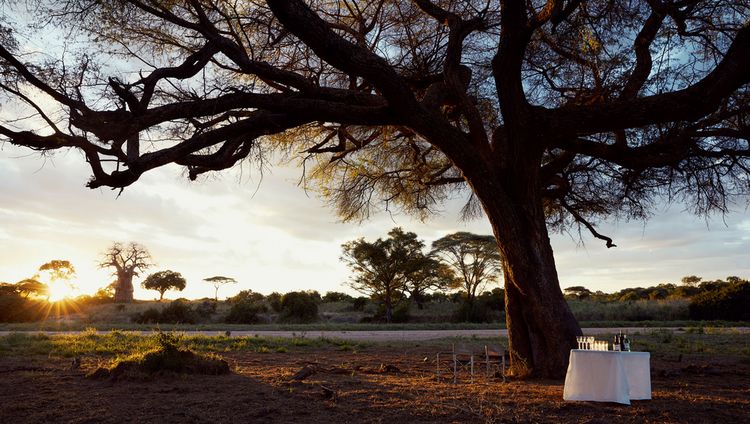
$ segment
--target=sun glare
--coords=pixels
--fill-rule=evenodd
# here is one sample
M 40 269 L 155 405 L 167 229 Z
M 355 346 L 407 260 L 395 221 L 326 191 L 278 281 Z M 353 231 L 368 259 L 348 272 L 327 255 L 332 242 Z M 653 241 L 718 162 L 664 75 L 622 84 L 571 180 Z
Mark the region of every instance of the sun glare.
M 56 282 L 49 285 L 49 302 L 57 302 L 66 299 L 75 297 L 75 288 L 71 285 L 61 282 Z

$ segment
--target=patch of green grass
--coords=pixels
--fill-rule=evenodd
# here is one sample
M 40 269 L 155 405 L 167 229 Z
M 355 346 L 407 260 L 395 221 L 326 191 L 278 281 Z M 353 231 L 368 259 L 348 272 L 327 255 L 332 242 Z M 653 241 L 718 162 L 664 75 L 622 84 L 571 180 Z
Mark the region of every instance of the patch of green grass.
M 0 337 L 0 356 L 14 356 L 37 355 L 71 357 L 82 355 L 111 356 L 120 357 L 151 351 L 160 347 L 160 333 L 145 335 L 139 333 L 123 331 L 100 332 L 88 330 L 80 333 L 49 335 L 29 333 L 12 333 L 6 336 Z M 182 346 L 192 351 L 205 353 L 213 352 L 251 351 L 264 353 L 274 351 L 279 352 L 293 349 L 323 348 L 327 347 L 340 348 L 344 344 L 353 349 L 363 349 L 366 343 L 357 343 L 335 339 L 298 337 L 292 338 L 270 337 L 237 337 L 194 335 L 179 333 L 173 335 Z

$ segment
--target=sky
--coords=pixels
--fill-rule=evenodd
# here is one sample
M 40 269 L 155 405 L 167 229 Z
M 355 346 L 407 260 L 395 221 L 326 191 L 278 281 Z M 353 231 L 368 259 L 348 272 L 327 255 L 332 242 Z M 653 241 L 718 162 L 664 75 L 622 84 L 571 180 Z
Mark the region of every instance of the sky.
M 463 223 L 459 219 L 460 200 L 446 204 L 443 212 L 424 223 L 400 214 L 381 213 L 362 223 L 342 223 L 320 198 L 297 187 L 301 170 L 277 165 L 261 175 L 247 165 L 210 176 L 200 181 L 190 182 L 179 167 L 170 166 L 148 173 L 121 194 L 108 189 L 91 190 L 84 186 L 89 176 L 88 166 L 78 152 L 72 150 L 46 157 L 5 143 L 0 145 L 0 281 L 15 282 L 33 275 L 40 265 L 53 259 L 70 260 L 78 272 L 74 283 L 81 293 L 92 293 L 114 280 L 109 271 L 95 266 L 103 251 L 115 241 L 142 243 L 150 252 L 156 264 L 134 281 L 136 299 L 155 299 L 159 294 L 140 288 L 140 280 L 150 273 L 167 269 L 179 272 L 188 280 L 184 292 L 166 292 L 166 299 L 214 297 L 214 287 L 201 280 L 218 274 L 235 278 L 239 283 L 220 288 L 219 299 L 247 289 L 262 293 L 306 290 L 355 292 L 345 284 L 351 273 L 340 260 L 342 243 L 361 237 L 371 240 L 385 236 L 395 225 L 414 232 L 429 245 L 435 239 L 456 231 L 492 234 L 486 218 Z M 687 214 L 679 204 L 663 209 L 647 222 L 607 222 L 598 231 L 613 238 L 618 247 L 609 249 L 588 234 L 583 234 L 583 246 L 577 234 L 551 235 L 562 288 L 581 284 L 589 289 L 611 292 L 624 288 L 678 282 L 685 275 L 697 275 L 709 280 L 734 275 L 750 278 L 750 213 L 739 204 L 736 213 L 707 220 Z
M 156 265 L 135 281 L 135 298 L 152 299 L 159 294 L 139 288 L 141 279 L 152 272 L 169 269 L 181 273 L 188 282 L 184 292 L 166 292 L 166 298 L 190 298 L 213 297 L 215 288 L 201 280 L 218 274 L 235 278 L 239 283 L 219 289 L 220 299 L 248 289 L 266 294 L 275 291 L 308 290 L 354 292 L 345 285 L 350 273 L 340 259 L 342 243 L 361 237 L 371 240 L 385 236 L 395 225 L 414 232 L 429 245 L 434 240 L 456 231 L 492 234 L 486 217 L 466 223 L 459 220 L 460 199 L 446 204 L 443 212 L 424 223 L 405 215 L 381 213 L 362 223 L 340 223 L 334 212 L 318 198 L 296 186 L 301 170 L 277 165 L 261 176 L 249 166 L 235 168 L 191 183 L 179 167 L 169 166 L 147 173 L 118 197 L 118 192 L 107 189 L 90 190 L 84 186 L 91 172 L 80 154 L 73 150 L 43 157 L 28 150 L 0 143 L 0 281 L 13 282 L 33 276 L 41 264 L 54 259 L 70 260 L 78 272 L 75 284 L 81 293 L 92 293 L 114 280 L 109 271 L 96 268 L 102 252 L 114 242 L 139 242 L 148 248 Z M 750 278 L 750 216 L 745 203 L 739 203 L 732 214 L 707 219 L 686 214 L 682 205 L 663 206 L 649 222 L 607 222 L 598 227 L 598 231 L 613 238 L 618 247 L 609 249 L 585 232 L 582 245 L 577 235 L 551 234 L 561 287 L 582 285 L 590 289 L 611 292 L 624 288 L 679 281 L 685 275 L 697 275 L 709 280 L 734 275 Z M 23 51 L 49 51 L 71 41 L 59 36 L 32 31 L 19 38 Z M 0 115 L 10 112 L 0 104 Z

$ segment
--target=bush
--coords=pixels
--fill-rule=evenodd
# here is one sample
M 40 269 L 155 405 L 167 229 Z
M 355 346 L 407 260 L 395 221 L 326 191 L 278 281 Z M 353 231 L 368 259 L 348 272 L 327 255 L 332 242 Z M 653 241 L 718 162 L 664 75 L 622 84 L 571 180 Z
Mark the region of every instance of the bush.
M 216 313 L 217 307 L 217 302 L 213 299 L 202 300 L 195 308 L 195 311 L 199 317 L 206 319 L 210 318 L 214 314 Z
M 224 320 L 226 323 L 251 324 L 261 323 L 265 321 L 260 315 L 261 313 L 265 313 L 267 310 L 266 306 L 261 302 L 245 300 L 246 301 L 237 302 L 233 304 L 228 314 Z
M 367 305 L 369 301 L 370 300 L 366 297 L 357 297 L 352 300 L 351 310 L 356 311 L 363 311 Z
M 271 308 L 277 313 L 281 313 L 281 302 L 282 296 L 281 294 L 277 292 L 273 292 L 266 297 L 266 299 Z
M 485 305 L 489 310 L 496 311 L 503 311 L 504 309 L 505 297 L 504 290 L 500 288 L 495 288 L 491 291 L 486 291 L 482 292 L 477 298 L 477 302 Z
M 318 318 L 318 308 L 316 296 L 309 292 L 289 292 L 282 296 L 281 302 L 280 321 L 294 323 L 304 323 L 316 321 Z
M 618 301 L 606 302 L 586 299 L 587 300 L 568 300 L 568 304 L 577 320 L 582 321 L 643 321 L 654 320 L 659 321 L 684 320 L 688 318 L 688 301 L 684 299 L 654 300 Z
M 410 321 L 411 317 L 410 311 L 411 307 L 411 303 L 403 301 L 397 304 L 393 308 L 391 320 L 391 323 L 405 323 Z M 373 317 L 374 321 L 385 322 L 386 309 L 383 304 L 379 304 L 375 313 L 375 316 Z
M 458 307 L 454 313 L 453 318 L 453 322 L 470 322 L 479 323 L 492 321 L 491 315 L 491 311 L 486 302 L 482 302 L 475 298 L 475 302 L 471 304 L 465 301 Z
M 737 321 L 750 319 L 750 282 L 744 281 L 739 282 L 733 283 L 712 291 L 706 291 L 693 297 L 689 306 L 690 318 L 698 320 L 718 320 L 716 319 Z
M 41 301 L 29 300 L 15 293 L 4 293 L 0 294 L 0 322 L 25 322 L 38 321 L 44 319 L 43 313 L 46 309 Z
M 136 314 L 131 318 L 134 322 L 147 324 L 170 323 L 196 324 L 198 315 L 185 300 L 178 299 L 166 306 L 160 311 L 155 308 L 150 308 L 140 314 Z
M 251 290 L 242 290 L 235 296 L 230 298 L 229 301 L 233 303 L 240 302 L 250 301 L 251 302 L 259 302 L 264 300 L 264 296 L 262 294 L 254 292 Z
M 338 292 L 328 292 L 322 297 L 322 301 L 326 303 L 338 302 L 347 301 L 351 301 L 355 299 L 346 293 Z

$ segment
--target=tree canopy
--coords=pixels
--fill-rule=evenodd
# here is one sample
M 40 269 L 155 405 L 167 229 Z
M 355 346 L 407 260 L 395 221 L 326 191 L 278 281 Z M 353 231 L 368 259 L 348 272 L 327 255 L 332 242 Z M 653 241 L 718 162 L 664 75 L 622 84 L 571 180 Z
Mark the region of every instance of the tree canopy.
M 455 279 L 450 270 L 440 266 L 438 262 L 423 252 L 424 243 L 412 232 L 405 232 L 399 227 L 390 230 L 386 239 L 380 238 L 371 243 L 362 238 L 342 244 L 343 253 L 341 259 L 354 272 L 348 284 L 354 289 L 369 296 L 383 306 L 385 322 L 391 322 L 394 307 L 407 299 L 408 294 L 415 294 L 417 298 L 430 288 L 446 288 L 452 286 Z
M 161 301 L 165 292 L 169 290 L 177 290 L 182 291 L 186 286 L 186 281 L 180 273 L 169 270 L 165 270 L 151 274 L 141 283 L 143 288 L 158 291 L 160 295 L 159 301 Z
M 494 236 L 483 236 L 465 232 L 458 232 L 442 237 L 432 243 L 432 251 L 447 264 L 454 269 L 463 285 L 463 289 L 466 291 L 468 304 L 472 304 L 478 292 L 481 292 L 487 283 L 498 281 L 500 270 L 500 256 Z
M 212 277 L 205 278 L 202 280 L 214 286 L 215 290 L 215 300 L 219 301 L 218 300 L 218 291 L 221 286 L 231 284 L 235 284 L 238 282 L 234 278 L 222 276 L 214 276 Z
M 373 208 L 397 206 L 424 217 L 451 195 L 465 193 L 467 217 L 482 212 L 489 218 L 503 261 L 513 372 L 560 377 L 580 329 L 562 297 L 547 229 L 578 228 L 614 247 L 612 239 L 596 230 L 597 220 L 612 216 L 646 218 L 660 198 L 686 202 L 693 212 L 727 211 L 732 198 L 750 193 L 750 132 L 748 124 L 750 105 L 750 4 L 745 0 L 639 0 L 630 2 L 563 0 L 383 0 L 366 2 L 310 0 L 227 1 L 223 0 L 35 1 L 41 24 L 33 31 L 62 31 L 86 46 L 73 55 L 66 49 L 33 54 L 19 42 L 20 24 L 0 20 L 0 99 L 17 113 L 0 119 L 0 137 L 12 143 L 45 152 L 73 148 L 82 153 L 93 174 L 87 186 L 125 188 L 153 169 L 172 163 L 182 166 L 190 179 L 249 160 L 263 164 L 269 152 L 280 150 L 303 162 L 308 184 L 329 199 L 345 219 L 365 218 Z

